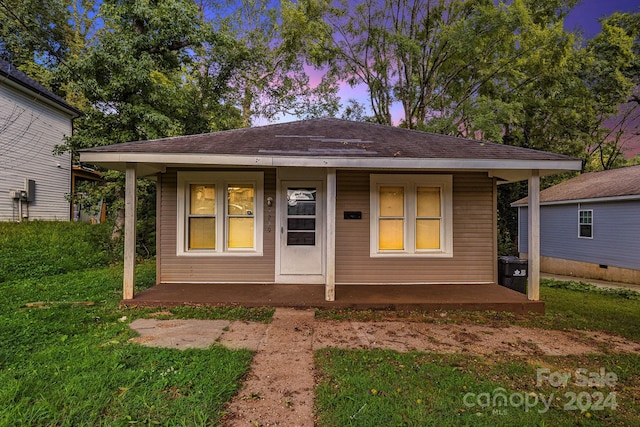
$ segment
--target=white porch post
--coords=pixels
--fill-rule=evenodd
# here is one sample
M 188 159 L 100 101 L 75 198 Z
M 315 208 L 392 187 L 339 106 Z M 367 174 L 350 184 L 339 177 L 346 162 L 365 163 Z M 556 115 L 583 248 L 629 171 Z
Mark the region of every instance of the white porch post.
M 336 197 L 337 193 L 336 182 L 336 168 L 329 168 L 327 171 L 327 187 L 326 196 L 327 200 L 326 225 L 326 270 L 325 301 L 335 301 L 335 244 L 336 216 Z
M 539 287 L 540 285 L 540 178 L 538 170 L 533 170 L 528 181 L 528 195 L 529 199 L 528 210 L 528 271 L 529 269 L 527 296 L 529 300 L 538 301 L 540 297 Z
M 132 299 L 134 295 L 135 275 L 136 245 L 136 229 L 137 207 L 137 190 L 136 181 L 137 181 L 135 164 L 127 163 L 126 167 L 125 196 L 125 215 L 124 238 L 124 267 L 123 290 L 123 299 L 127 300 Z

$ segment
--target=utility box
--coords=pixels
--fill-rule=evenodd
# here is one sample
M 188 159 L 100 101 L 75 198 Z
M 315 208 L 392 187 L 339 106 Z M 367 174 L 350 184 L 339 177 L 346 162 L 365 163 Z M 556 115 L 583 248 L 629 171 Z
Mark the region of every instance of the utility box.
M 501 256 L 498 260 L 498 280 L 499 284 L 513 290 L 526 294 L 527 293 L 528 261 L 525 259 L 521 259 L 515 256 Z
M 26 193 L 26 200 L 29 204 L 35 201 L 35 180 L 29 179 L 25 179 L 25 185 L 24 190 Z

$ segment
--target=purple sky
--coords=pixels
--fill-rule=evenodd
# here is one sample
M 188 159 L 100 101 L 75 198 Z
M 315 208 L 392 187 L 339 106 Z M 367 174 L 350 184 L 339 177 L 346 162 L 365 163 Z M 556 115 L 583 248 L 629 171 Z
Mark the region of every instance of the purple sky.
M 597 19 L 608 16 L 617 11 L 624 12 L 640 12 L 640 0 L 583 0 L 579 5 L 575 7 L 565 19 L 565 27 L 568 31 L 579 30 L 583 30 L 585 38 L 591 38 L 600 32 L 600 24 Z
M 617 11 L 624 12 L 640 12 L 640 0 L 583 0 L 575 7 L 565 19 L 565 29 L 568 31 L 577 31 L 582 33 L 586 39 L 593 37 L 602 30 L 598 19 L 608 16 Z M 339 93 L 342 102 L 346 104 L 347 99 L 354 98 L 368 106 L 366 90 L 361 86 L 353 88 L 344 82 Z M 391 110 L 395 121 L 402 115 L 402 110 L 400 105 L 396 103 Z M 319 80 L 319 76 L 315 76 L 316 73 L 310 70 L 312 81 Z

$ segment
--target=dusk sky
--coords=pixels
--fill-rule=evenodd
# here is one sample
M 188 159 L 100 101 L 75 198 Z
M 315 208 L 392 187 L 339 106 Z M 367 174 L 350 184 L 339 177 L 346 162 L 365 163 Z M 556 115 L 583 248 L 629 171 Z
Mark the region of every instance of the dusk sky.
M 576 31 L 582 33 L 587 40 L 599 33 L 601 29 L 599 19 L 608 16 L 617 11 L 634 13 L 640 11 L 640 0 L 584 0 L 577 5 L 565 19 L 565 29 L 568 31 Z M 339 94 L 343 103 L 346 103 L 348 99 L 354 98 L 367 105 L 366 96 L 366 90 L 362 87 L 351 88 L 346 83 L 341 86 Z M 402 114 L 400 105 L 396 105 L 392 112 L 394 118 Z M 295 120 L 295 118 L 289 117 L 281 119 L 284 121 Z M 633 149 L 634 152 L 640 152 L 640 147 Z
M 608 16 L 617 11 L 624 12 L 640 12 L 640 0 L 583 0 L 569 15 L 565 20 L 565 28 L 570 31 L 582 29 L 586 38 L 590 38 L 600 32 L 600 25 L 597 19 Z

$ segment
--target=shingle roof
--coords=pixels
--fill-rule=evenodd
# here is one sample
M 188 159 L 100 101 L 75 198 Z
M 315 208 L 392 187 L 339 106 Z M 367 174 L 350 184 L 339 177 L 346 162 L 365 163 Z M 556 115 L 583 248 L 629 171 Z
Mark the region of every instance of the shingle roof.
M 544 190 L 540 192 L 540 202 L 543 203 L 610 198 L 614 197 L 635 196 L 640 195 L 640 165 L 627 167 L 597 172 L 585 173 Z M 515 206 L 528 204 L 528 198 L 523 198 L 511 204 Z
M 2 77 L 6 78 L 31 91 L 48 99 L 76 116 L 80 115 L 81 111 L 70 105 L 62 98 L 48 90 L 42 85 L 29 77 L 7 61 L 0 58 L 0 84 L 2 81 Z
M 254 156 L 381 158 L 480 159 L 503 160 L 576 160 L 568 156 L 493 143 L 361 122 L 355 122 L 330 118 L 321 118 L 203 134 L 134 142 L 92 148 L 83 151 L 93 153 L 141 153 L 186 154 L 243 155 Z

